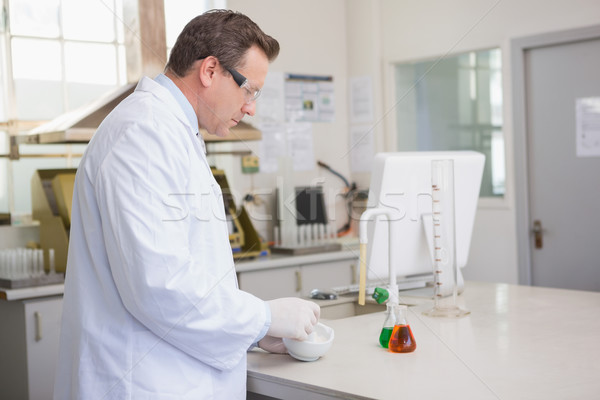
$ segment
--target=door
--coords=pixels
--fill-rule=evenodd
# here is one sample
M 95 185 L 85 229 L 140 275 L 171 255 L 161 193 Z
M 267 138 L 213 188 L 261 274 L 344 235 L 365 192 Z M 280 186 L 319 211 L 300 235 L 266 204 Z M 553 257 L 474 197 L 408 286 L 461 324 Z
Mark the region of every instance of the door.
M 586 37 L 558 43 L 546 43 L 523 50 L 525 102 L 525 129 L 527 153 L 527 172 L 530 240 L 531 284 L 538 286 L 600 291 L 600 111 L 583 114 L 589 122 L 595 118 L 597 122 L 585 126 L 583 133 L 594 140 L 596 148 L 586 152 L 588 156 L 578 156 L 577 125 L 583 119 L 577 118 L 576 105 L 577 99 L 592 98 L 600 99 L 600 33 L 595 37 Z M 517 174 L 525 172 L 517 170 Z

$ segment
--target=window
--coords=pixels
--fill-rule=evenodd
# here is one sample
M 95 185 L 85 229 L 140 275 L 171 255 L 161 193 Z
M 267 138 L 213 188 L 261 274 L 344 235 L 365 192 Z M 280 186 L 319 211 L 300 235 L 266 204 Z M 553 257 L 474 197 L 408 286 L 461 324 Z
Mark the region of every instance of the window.
M 3 11 L 2 20 L 6 21 L 0 32 L 2 36 L 2 64 L 0 68 L 3 83 L 1 98 L 0 122 L 13 121 L 45 121 L 86 104 L 126 81 L 122 16 L 122 0 L 99 1 L 95 0 L 3 0 Z M 14 214 L 31 214 L 30 180 L 35 170 L 41 168 L 58 168 L 77 167 L 85 145 L 20 145 L 19 152 L 23 157 L 17 161 L 10 161 L 5 158 L 0 158 L 0 212 L 9 211 Z M 9 132 L 0 126 L 0 154 L 7 154 L 9 150 Z
M 123 14 L 123 0 L 0 0 L 2 7 L 0 20 L 0 155 L 7 155 L 9 151 L 9 133 L 10 121 L 46 121 L 91 102 L 107 92 L 127 83 L 125 57 Z M 35 155 L 35 157 L 23 157 L 17 161 L 9 161 L 7 157 L 0 157 L 0 212 L 10 212 L 14 214 L 31 214 L 30 181 L 35 169 L 77 167 L 86 145 L 56 145 L 19 145 L 20 155 Z M 180 31 L 190 18 L 212 8 L 225 8 L 225 0 L 184 1 L 180 0 L 165 1 L 165 14 L 167 33 L 167 47 L 171 47 Z
M 165 13 L 166 37 L 167 52 L 169 52 L 183 28 L 194 16 L 199 15 L 210 9 L 226 9 L 226 0 L 197 0 L 193 1 L 185 0 L 169 0 L 164 2 Z
M 437 60 L 399 64 L 395 65 L 397 140 L 397 151 L 476 150 L 486 155 L 486 161 L 480 196 L 485 197 L 503 197 L 505 190 L 505 168 L 504 137 L 502 129 L 502 94 L 501 53 L 499 48 L 465 53 Z

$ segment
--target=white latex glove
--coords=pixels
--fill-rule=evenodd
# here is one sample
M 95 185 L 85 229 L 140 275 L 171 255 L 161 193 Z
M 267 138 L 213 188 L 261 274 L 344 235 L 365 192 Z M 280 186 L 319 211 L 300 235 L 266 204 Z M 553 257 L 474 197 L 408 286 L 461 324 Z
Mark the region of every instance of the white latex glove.
M 318 322 L 320 315 L 320 308 L 316 303 L 298 298 L 283 298 L 267 301 L 271 311 L 271 325 L 266 335 L 282 338 L 290 338 L 298 340 L 306 340 L 309 334 L 313 332 L 314 327 Z
M 287 354 L 287 349 L 284 344 L 282 339 L 268 335 L 262 338 L 258 343 L 258 347 L 268 352 L 272 353 Z

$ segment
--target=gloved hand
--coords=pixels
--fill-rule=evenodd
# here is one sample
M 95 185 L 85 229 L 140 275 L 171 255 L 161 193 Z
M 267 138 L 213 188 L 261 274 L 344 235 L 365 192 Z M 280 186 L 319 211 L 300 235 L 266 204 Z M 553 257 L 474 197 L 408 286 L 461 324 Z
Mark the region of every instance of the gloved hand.
M 309 334 L 313 332 L 314 325 L 316 325 L 320 316 L 320 308 L 316 303 L 298 298 L 288 298 L 283 298 L 267 301 L 271 311 L 271 325 L 266 335 L 282 338 L 290 338 L 298 340 L 306 340 Z
M 258 347 L 268 352 L 272 353 L 287 354 L 287 349 L 284 344 L 282 339 L 266 335 L 265 337 L 258 342 Z

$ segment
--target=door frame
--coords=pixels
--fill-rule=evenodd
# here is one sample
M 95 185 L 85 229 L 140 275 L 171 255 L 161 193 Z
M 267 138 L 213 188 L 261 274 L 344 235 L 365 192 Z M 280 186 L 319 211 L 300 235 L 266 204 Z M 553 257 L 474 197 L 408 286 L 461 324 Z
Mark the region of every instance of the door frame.
M 531 253 L 532 239 L 530 224 L 530 220 L 528 150 L 525 79 L 525 51 L 548 46 L 565 44 L 585 40 L 600 39 L 600 25 L 591 26 L 516 38 L 510 41 L 512 89 L 513 138 L 515 185 L 516 227 L 518 274 L 518 283 L 524 285 L 532 285 L 532 257 Z

